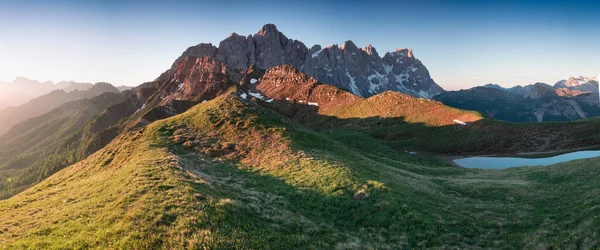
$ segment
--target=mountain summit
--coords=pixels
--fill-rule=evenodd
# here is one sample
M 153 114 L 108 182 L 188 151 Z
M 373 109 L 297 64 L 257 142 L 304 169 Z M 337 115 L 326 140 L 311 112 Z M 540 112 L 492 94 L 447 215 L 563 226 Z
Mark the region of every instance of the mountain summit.
M 189 56 L 196 57 L 210 57 L 226 65 L 227 73 L 247 69 L 252 65 L 265 69 L 284 64 L 288 64 L 315 78 L 320 81 L 329 83 L 363 97 L 367 97 L 390 90 L 404 93 L 419 97 L 430 98 L 444 90 L 431 79 L 429 72 L 422 62 L 415 58 L 411 49 L 398 49 L 381 57 L 373 46 L 369 45 L 363 49 L 359 48 L 350 40 L 344 42 L 342 46 L 332 45 L 323 48 L 319 45 L 314 45 L 309 49 L 303 42 L 286 37 L 274 24 L 266 24 L 255 34 L 246 37 L 233 33 L 221 42 L 218 47 L 204 43 L 190 47 L 176 60 L 174 66 Z

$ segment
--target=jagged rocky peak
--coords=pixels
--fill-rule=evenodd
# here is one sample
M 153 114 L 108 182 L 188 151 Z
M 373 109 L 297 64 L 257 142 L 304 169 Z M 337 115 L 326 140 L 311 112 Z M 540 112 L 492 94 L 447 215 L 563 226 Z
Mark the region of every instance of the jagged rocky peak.
M 279 30 L 277 29 L 276 25 L 272 24 L 266 24 L 255 34 L 258 36 L 277 35 L 279 34 Z
M 590 82 L 594 80 L 594 78 L 584 77 L 585 76 L 581 76 L 577 77 L 569 77 L 564 84 L 567 87 L 576 87 Z
M 388 52 L 382 59 L 371 44 L 362 49 L 349 39 L 340 46 L 334 44 L 323 48 L 319 45 L 314 45 L 309 49 L 303 42 L 288 38 L 273 24 L 266 24 L 254 35 L 243 36 L 233 33 L 219 44 L 218 48 L 210 44 L 201 44 L 188 48 L 174 64 L 173 69 L 188 56 L 197 57 L 210 56 L 225 64 L 229 75 L 234 75 L 241 70 L 246 69 L 252 65 L 265 69 L 284 64 L 290 65 L 321 82 L 330 84 L 350 91 L 355 94 L 366 97 L 390 90 L 427 98 L 444 91 L 431 78 L 428 71 L 422 63 L 414 57 L 411 49 L 399 49 L 394 52 Z
M 414 57 L 411 48 L 398 48 L 393 52 L 402 56 L 406 56 L 406 57 L 410 58 Z
M 570 87 L 575 87 L 580 85 L 581 83 L 580 84 L 580 79 L 577 79 L 573 77 L 570 77 L 566 80 L 565 85 L 565 86 Z
M 201 43 L 197 45 L 187 48 L 177 60 L 173 63 L 172 68 L 176 67 L 183 59 L 189 56 L 194 57 L 203 57 L 207 56 L 211 57 L 215 57 L 217 51 L 217 47 L 216 47 L 210 43 Z
M 358 51 L 358 47 L 350 40 L 346 40 L 340 48 L 342 50 L 347 50 L 353 52 L 354 52 Z
M 566 80 L 562 80 L 557 82 L 554 86 L 556 88 L 566 88 L 570 90 L 577 90 L 585 92 L 590 92 L 597 93 L 599 92 L 598 87 L 598 81 L 593 77 L 586 77 L 581 76 L 577 77 L 570 77 Z
M 379 56 L 375 48 L 370 44 L 361 50 L 365 51 L 367 54 L 368 55 Z

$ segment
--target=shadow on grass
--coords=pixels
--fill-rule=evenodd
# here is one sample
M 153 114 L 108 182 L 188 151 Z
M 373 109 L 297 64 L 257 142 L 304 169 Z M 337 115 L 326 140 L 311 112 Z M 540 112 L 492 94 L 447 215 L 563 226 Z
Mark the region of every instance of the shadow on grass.
M 407 122 L 404 117 L 389 117 L 375 116 L 364 118 L 341 118 L 319 114 L 319 107 L 282 100 L 278 100 L 273 103 L 259 102 L 264 106 L 293 119 L 293 120 L 318 131 L 334 131 L 338 130 L 362 132 L 380 140 L 399 142 L 410 147 L 416 147 L 430 152 L 453 155 L 487 155 L 491 154 L 506 155 L 521 153 L 547 152 L 561 150 L 575 150 L 583 148 L 598 146 L 600 139 L 600 128 L 595 120 L 557 123 L 517 124 L 486 119 L 470 122 L 465 125 L 457 124 L 441 126 L 432 126 L 422 123 Z

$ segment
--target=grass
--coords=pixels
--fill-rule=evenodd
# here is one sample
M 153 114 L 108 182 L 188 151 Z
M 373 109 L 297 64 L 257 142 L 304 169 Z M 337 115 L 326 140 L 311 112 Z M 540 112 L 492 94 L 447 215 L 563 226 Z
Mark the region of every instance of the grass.
M 91 125 L 88 121 L 95 119 L 102 110 L 119 102 L 123 99 L 118 93 L 106 93 L 89 100 L 82 100 L 67 103 L 46 114 L 24 121 L 0 138 L 0 199 L 6 199 L 28 188 L 61 169 L 81 160 L 91 153 L 86 150 L 89 143 L 90 136 L 83 132 Z
M 63 170 L 25 192 L 0 203 L 0 247 L 15 248 L 252 249 L 333 249 L 464 248 L 598 248 L 600 191 L 598 159 L 587 159 L 545 167 L 530 167 L 495 170 L 461 169 L 429 157 L 404 153 L 405 142 L 379 140 L 366 132 L 343 130 L 314 131 L 251 102 L 232 97 L 222 97 L 196 106 L 184 114 L 156 122 L 142 130 L 123 135 L 87 159 Z

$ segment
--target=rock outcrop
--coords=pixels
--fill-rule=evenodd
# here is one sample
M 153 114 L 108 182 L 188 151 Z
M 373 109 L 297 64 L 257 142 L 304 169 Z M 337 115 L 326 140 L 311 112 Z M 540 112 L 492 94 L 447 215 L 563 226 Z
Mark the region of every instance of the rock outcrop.
M 265 69 L 280 65 L 287 64 L 296 68 L 320 81 L 348 90 L 355 94 L 366 97 L 391 90 L 409 94 L 418 97 L 430 98 L 444 90 L 434 82 L 425 66 L 413 54 L 411 49 L 398 49 L 381 57 L 373 46 L 369 45 L 364 48 L 359 48 L 351 41 L 346 41 L 342 46 L 334 45 L 323 48 L 319 45 L 315 45 L 309 49 L 300 41 L 288 38 L 272 24 L 267 24 L 254 35 L 242 36 L 234 33 L 221 42 L 218 47 L 211 44 L 201 44 L 190 47 L 174 62 L 174 67 L 188 57 L 211 57 L 226 65 L 226 72 L 234 82 L 239 80 L 237 73 L 254 65 L 260 68 Z

